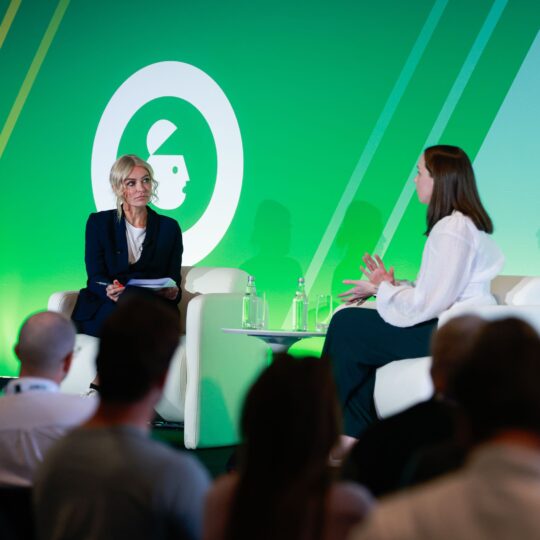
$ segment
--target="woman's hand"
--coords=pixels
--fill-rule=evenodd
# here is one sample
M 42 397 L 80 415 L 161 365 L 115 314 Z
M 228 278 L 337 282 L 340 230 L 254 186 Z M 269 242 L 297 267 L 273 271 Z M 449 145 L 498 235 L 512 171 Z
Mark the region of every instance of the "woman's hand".
M 343 283 L 352 285 L 354 286 L 345 292 L 337 295 L 349 304 L 358 303 L 376 294 L 379 286 L 382 281 L 387 281 L 395 285 L 394 271 L 393 267 L 387 271 L 383 262 L 379 256 L 375 254 L 375 259 L 367 253 L 362 257 L 366 268 L 359 268 L 369 281 L 361 280 L 344 280 Z
M 168 288 L 161 289 L 155 292 L 159 295 L 167 299 L 171 300 L 175 300 L 177 296 L 179 291 L 178 287 L 166 287 Z
M 345 292 L 338 295 L 344 301 L 348 304 L 360 303 L 376 293 L 378 287 L 365 280 L 344 280 L 343 284 L 350 284 L 354 286 Z
M 376 254 L 374 259 L 373 257 L 367 253 L 362 257 L 366 268 L 360 268 L 361 270 L 368 279 L 370 283 L 378 287 L 381 282 L 387 281 L 394 285 L 395 283 L 394 268 L 392 267 L 387 271 L 381 258 Z
M 118 299 L 120 295 L 125 289 L 124 285 L 121 284 L 118 280 L 114 280 L 112 284 L 108 285 L 106 288 L 106 294 L 109 299 L 115 302 L 117 302 Z

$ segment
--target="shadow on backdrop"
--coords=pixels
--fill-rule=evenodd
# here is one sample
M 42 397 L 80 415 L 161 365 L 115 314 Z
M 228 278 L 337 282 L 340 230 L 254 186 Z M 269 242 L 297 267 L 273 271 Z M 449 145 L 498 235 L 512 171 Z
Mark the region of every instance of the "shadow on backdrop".
M 291 304 L 296 288 L 298 278 L 303 275 L 303 271 L 298 261 L 289 256 L 292 230 L 291 221 L 291 215 L 287 208 L 274 200 L 264 200 L 259 206 L 256 212 L 251 240 L 255 248 L 255 255 L 241 264 L 241 268 L 255 277 L 258 293 L 266 292 L 269 309 L 269 328 L 280 328 Z
M 341 282 L 345 279 L 357 279 L 362 276 L 359 267 L 362 263 L 362 257 L 365 252 L 372 253 L 378 241 L 383 229 L 382 219 L 380 210 L 371 204 L 364 201 L 353 201 L 348 208 L 341 226 L 336 234 L 335 245 L 345 253 L 342 260 L 335 268 L 332 279 L 332 291 L 334 295 L 344 291 L 348 288 Z

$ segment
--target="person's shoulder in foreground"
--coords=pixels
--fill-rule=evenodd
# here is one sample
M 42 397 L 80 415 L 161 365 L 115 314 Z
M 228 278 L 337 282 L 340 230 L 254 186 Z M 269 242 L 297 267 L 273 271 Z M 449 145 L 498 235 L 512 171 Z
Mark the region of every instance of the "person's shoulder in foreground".
M 351 540 L 414 540 L 431 539 L 444 540 L 488 538 L 501 540 L 512 538 L 527 539 L 538 538 L 538 509 L 540 505 L 540 472 L 538 452 L 503 444 L 490 444 L 478 449 L 471 457 L 465 469 L 438 479 L 416 488 L 382 499 L 381 503 L 351 535 Z
M 93 414 L 98 400 L 52 391 L 43 391 L 7 395 L 0 397 L 0 485 L 26 486 L 32 484 L 34 471 L 50 447 L 68 431 L 83 422 Z
M 102 331 L 96 363 L 99 380 L 100 405 L 94 415 L 80 428 L 61 441 L 48 455 L 37 475 L 34 493 L 36 526 L 42 540 L 55 540 L 72 538 L 129 539 L 168 538 L 197 540 L 201 535 L 203 502 L 209 481 L 205 470 L 191 458 L 181 454 L 150 438 L 149 427 L 155 408 L 161 397 L 171 359 L 179 340 L 177 311 L 157 296 L 140 291 L 132 291 L 123 296 L 114 312 L 106 319 Z
M 364 485 L 377 497 L 385 495 L 399 488 L 402 482 L 405 469 L 411 458 L 419 448 L 449 440 L 455 429 L 455 407 L 444 401 L 431 398 L 395 415 L 373 424 L 363 433 L 358 442 L 352 449 L 344 464 L 343 477 Z
M 366 516 L 373 506 L 373 496 L 363 487 L 351 482 L 336 482 L 330 489 L 328 496 L 328 506 L 325 540 L 340 539 L 345 538 L 352 527 Z M 226 524 L 237 487 L 239 478 L 237 473 L 230 473 L 217 479 L 208 493 L 206 501 L 203 540 L 222 540 L 225 536 Z
M 464 501 L 461 485 L 460 472 L 451 479 L 447 478 L 441 478 L 417 488 L 384 498 L 379 506 L 368 516 L 364 522 L 354 529 L 350 537 L 352 540 L 385 539 L 403 539 L 417 540 L 431 538 L 441 539 L 446 538 L 466 538 L 457 534 L 455 519 L 461 512 Z M 450 525 L 449 536 L 444 536 L 445 532 Z
M 464 442 L 458 440 L 460 409 L 451 393 L 452 382 L 457 372 L 467 360 L 471 348 L 484 323 L 483 319 L 469 315 L 454 318 L 437 329 L 431 341 L 432 364 L 430 374 L 434 392 L 431 398 L 396 414 L 382 419 L 372 425 L 363 433 L 344 464 L 343 475 L 367 487 L 377 497 L 384 496 L 405 486 L 420 482 L 456 468 L 462 464 Z
M 363 520 L 369 513 L 372 509 L 374 502 L 373 498 L 369 491 L 362 486 L 351 482 L 337 482 L 332 487 L 329 494 L 329 506 L 327 534 L 326 540 L 345 538 L 354 525 Z
M 70 320 L 58 312 L 42 311 L 29 316 L 22 325 L 14 349 L 20 364 L 19 378 L 11 380 L 6 387 L 5 394 L 0 400 L 0 484 L 23 486 L 31 485 L 35 469 L 54 442 L 63 436 L 65 432 L 84 421 L 94 412 L 97 401 L 60 393 L 60 384 L 68 373 L 72 362 L 75 339 L 75 328 Z
M 540 337 L 534 329 L 522 320 L 509 318 L 486 323 L 480 330 L 468 355 L 452 382 L 453 394 L 463 408 L 473 448 L 466 466 L 460 471 L 415 489 L 384 500 L 362 527 L 357 528 L 351 536 L 351 540 L 386 539 L 399 540 L 436 538 L 442 540 L 461 538 L 500 540 L 515 538 L 522 540 L 539 539 L 538 510 L 540 502 L 540 395 L 536 384 L 530 382 L 540 379 Z M 512 370 L 508 369 L 508 358 L 512 358 Z
M 38 524 L 43 531 L 42 538 L 67 538 L 70 531 L 88 534 L 88 538 L 184 538 L 195 539 L 200 537 L 204 497 L 209 485 L 209 475 L 199 462 L 186 453 L 177 451 L 147 436 L 143 431 L 131 426 L 124 426 L 76 429 L 57 444 L 48 455 L 36 478 L 34 497 L 40 508 Z

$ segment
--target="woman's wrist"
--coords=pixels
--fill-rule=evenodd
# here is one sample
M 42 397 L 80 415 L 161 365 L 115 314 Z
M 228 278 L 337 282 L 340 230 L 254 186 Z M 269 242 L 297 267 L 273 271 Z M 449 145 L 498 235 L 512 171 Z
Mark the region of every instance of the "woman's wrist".
M 383 280 L 378 284 L 374 286 L 374 289 L 373 296 L 377 296 L 379 288 L 383 283 L 387 283 L 391 285 L 395 285 L 394 284 L 390 279 L 386 280 Z

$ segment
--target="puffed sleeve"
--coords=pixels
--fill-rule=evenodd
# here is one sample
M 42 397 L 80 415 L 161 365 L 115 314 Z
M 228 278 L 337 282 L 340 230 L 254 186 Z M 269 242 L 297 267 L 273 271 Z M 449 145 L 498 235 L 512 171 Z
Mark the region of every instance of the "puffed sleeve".
M 444 311 L 453 305 L 464 290 L 470 280 L 475 251 L 474 239 L 467 233 L 466 229 L 452 231 L 432 232 L 426 244 L 422 260 L 419 276 L 415 286 L 404 285 L 394 286 L 386 282 L 381 283 L 377 296 L 377 309 L 382 318 L 388 323 L 400 327 L 408 327 L 437 317 Z

